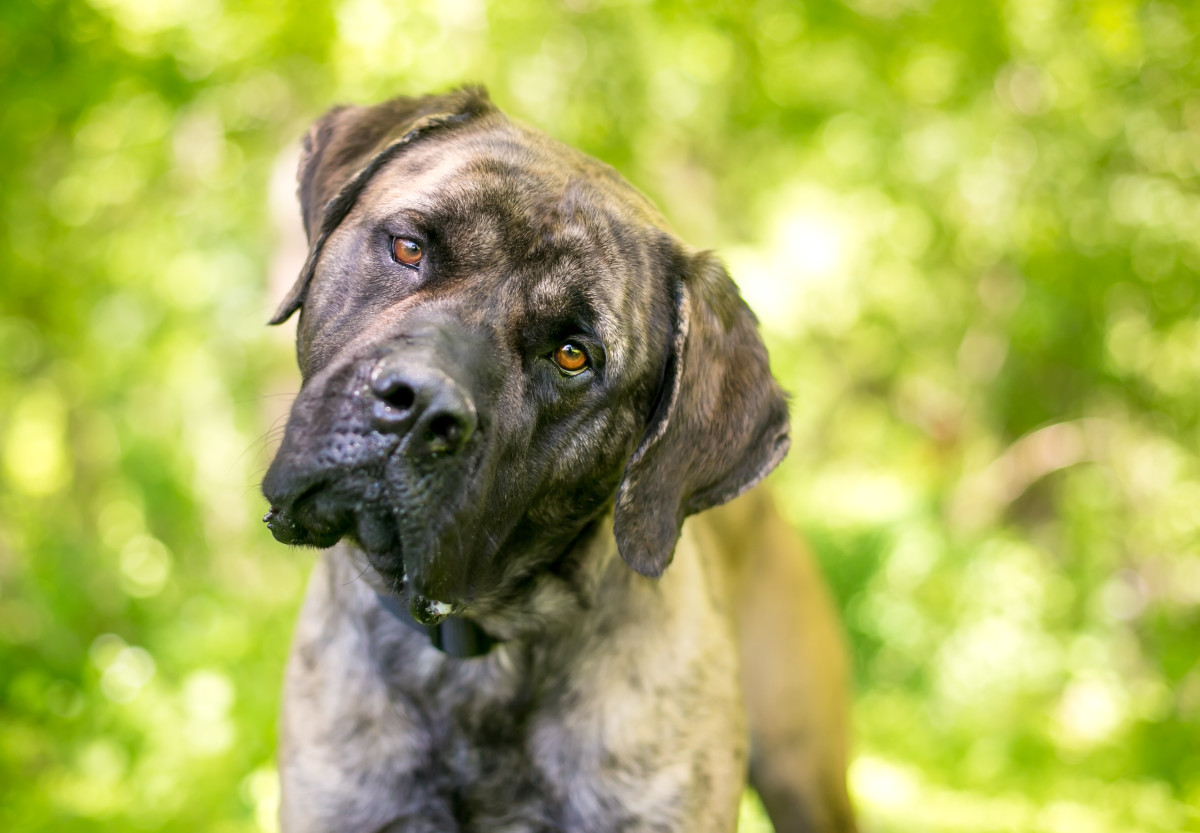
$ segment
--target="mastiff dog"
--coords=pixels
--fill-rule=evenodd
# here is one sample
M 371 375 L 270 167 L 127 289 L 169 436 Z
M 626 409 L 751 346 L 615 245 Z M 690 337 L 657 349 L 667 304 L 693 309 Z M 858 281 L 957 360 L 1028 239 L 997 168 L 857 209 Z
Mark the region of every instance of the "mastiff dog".
M 326 549 L 311 578 L 286 675 L 279 760 L 283 831 L 355 833 L 733 831 L 748 777 L 779 831 L 847 831 L 855 827 L 845 788 L 845 650 L 829 599 L 811 561 L 757 484 L 780 462 L 788 449 L 788 411 L 751 312 L 717 257 L 681 243 L 652 204 L 611 168 L 503 115 L 478 88 L 447 94 L 333 109 L 310 128 L 299 167 L 299 199 L 310 248 L 301 274 L 271 322 L 277 325 L 299 311 L 297 348 L 303 383 L 264 485 L 270 530 L 280 542 Z

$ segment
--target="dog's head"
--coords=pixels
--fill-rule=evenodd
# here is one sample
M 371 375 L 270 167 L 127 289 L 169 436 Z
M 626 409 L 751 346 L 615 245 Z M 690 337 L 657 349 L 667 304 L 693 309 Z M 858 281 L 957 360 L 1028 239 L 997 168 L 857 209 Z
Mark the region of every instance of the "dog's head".
M 335 109 L 318 121 L 305 139 L 298 189 L 310 251 L 301 275 L 271 323 L 301 312 L 296 345 L 303 379 L 280 449 L 264 481 L 273 533 L 283 542 L 326 547 L 349 536 L 392 590 L 407 598 L 416 618 L 432 622 L 448 611 L 471 612 L 536 571 L 548 568 L 611 509 L 620 556 L 640 573 L 657 577 L 670 562 L 684 517 L 731 499 L 765 476 L 786 453 L 788 422 L 784 398 L 771 376 L 753 316 L 719 261 L 683 246 L 647 200 L 610 168 L 505 117 L 479 89 L 465 89 L 446 95 Z

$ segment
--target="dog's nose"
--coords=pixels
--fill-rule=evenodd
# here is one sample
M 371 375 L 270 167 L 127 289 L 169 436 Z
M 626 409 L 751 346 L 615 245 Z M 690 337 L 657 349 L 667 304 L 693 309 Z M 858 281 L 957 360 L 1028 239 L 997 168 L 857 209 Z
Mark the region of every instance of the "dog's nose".
M 455 453 L 464 447 L 477 427 L 476 409 L 470 394 L 448 374 L 435 367 L 398 361 L 395 357 L 386 357 L 375 364 L 370 377 L 370 388 L 376 399 L 372 409 L 373 420 L 380 431 L 407 437 L 406 450 L 411 454 L 436 453 Z

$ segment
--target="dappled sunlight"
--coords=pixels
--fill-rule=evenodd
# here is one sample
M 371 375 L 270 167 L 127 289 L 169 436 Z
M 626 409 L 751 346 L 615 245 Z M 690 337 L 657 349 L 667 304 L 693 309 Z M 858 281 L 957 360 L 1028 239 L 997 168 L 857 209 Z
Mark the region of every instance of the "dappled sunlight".
M 324 107 L 481 81 L 514 116 L 611 163 L 653 199 L 687 242 L 722 256 L 761 321 L 775 373 L 791 395 L 792 453 L 771 481 L 783 512 L 808 539 L 827 573 L 851 639 L 858 694 L 850 785 L 868 830 L 1112 832 L 1200 830 L 1200 512 L 1200 178 L 1200 98 L 1195 57 L 1200 19 L 1188 4 L 1111 2 L 1076 7 L 1046 0 L 957 5 L 931 0 L 761 1 L 729 10 L 615 0 L 412 3 L 353 0 L 263 6 L 210 0 L 8 3 L 0 14 L 5 115 L 0 286 L 0 782 L 27 786 L 0 799 L 0 820 L 10 830 L 275 830 L 280 787 L 274 761 L 279 679 L 311 555 L 278 547 L 260 527 L 259 483 L 298 381 L 289 329 L 264 326 L 306 254 L 293 193 L 299 137 Z M 741 830 L 769 831 L 756 795 L 745 795 Z

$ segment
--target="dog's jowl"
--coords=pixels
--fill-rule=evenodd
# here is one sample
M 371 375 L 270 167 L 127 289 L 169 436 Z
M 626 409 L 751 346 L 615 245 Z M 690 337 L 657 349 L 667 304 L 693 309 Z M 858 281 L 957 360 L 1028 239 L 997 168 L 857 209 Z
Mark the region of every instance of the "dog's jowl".
M 277 324 L 299 311 L 297 349 L 303 380 L 282 444 L 264 482 L 272 533 L 285 543 L 327 548 L 311 579 L 287 673 L 280 757 L 284 831 L 517 833 L 523 831 L 733 831 L 748 776 L 779 831 L 842 831 L 854 828 L 845 790 L 845 668 L 841 638 L 820 580 L 758 483 L 787 453 L 789 416 L 751 313 L 716 256 L 681 243 L 651 203 L 610 168 L 503 116 L 479 89 L 331 110 L 305 138 L 298 190 L 310 250 L 302 273 L 273 320 Z

